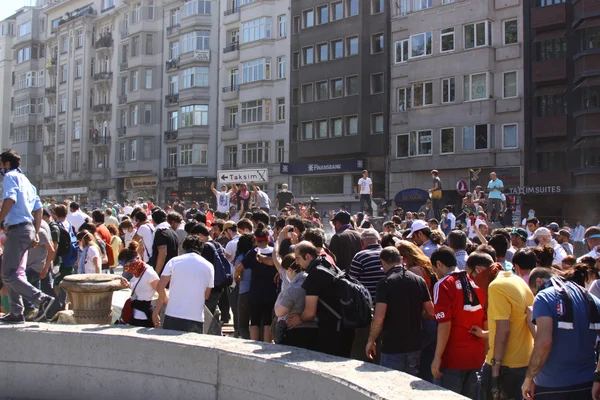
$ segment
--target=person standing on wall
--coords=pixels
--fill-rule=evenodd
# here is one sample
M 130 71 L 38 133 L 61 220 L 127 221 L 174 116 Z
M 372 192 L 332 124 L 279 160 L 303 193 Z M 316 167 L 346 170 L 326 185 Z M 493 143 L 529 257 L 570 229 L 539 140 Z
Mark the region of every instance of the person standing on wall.
M 363 169 L 362 173 L 362 177 L 358 181 L 358 189 L 360 196 L 360 204 L 361 212 L 367 211 L 371 215 L 373 214 L 372 203 L 372 191 L 373 187 L 372 180 L 368 176 L 368 171 Z M 364 206 L 366 202 L 366 207 Z
M 442 206 L 442 185 L 438 170 L 432 170 L 431 174 L 433 181 L 433 186 L 429 191 L 432 203 L 433 214 L 432 218 L 439 219 L 440 215 L 440 210 Z
M 502 193 L 504 189 L 503 182 L 497 178 L 496 172 L 492 172 L 490 175 L 490 180 L 487 186 L 488 196 L 488 204 L 487 213 L 489 222 L 495 222 L 499 221 L 499 215 L 501 211 L 502 207 Z

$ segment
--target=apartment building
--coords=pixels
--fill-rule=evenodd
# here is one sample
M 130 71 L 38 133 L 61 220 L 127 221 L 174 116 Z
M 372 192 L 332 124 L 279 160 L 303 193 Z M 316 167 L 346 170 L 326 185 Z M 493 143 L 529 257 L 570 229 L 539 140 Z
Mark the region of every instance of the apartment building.
M 307 0 L 291 2 L 291 74 L 290 161 L 281 165 L 281 173 L 293 175 L 292 188 L 298 200 L 308 200 L 311 196 L 320 198 L 318 210 L 336 209 L 343 203 L 349 211 L 357 212 L 358 202 L 353 193 L 363 169 L 369 169 L 375 198 L 386 198 L 386 158 L 390 135 L 388 130 L 390 74 L 390 5 L 395 3 L 382 0 L 343 0 L 328 2 L 320 0 Z
M 187 200 L 210 201 L 214 197 L 209 187 L 216 174 L 218 141 L 219 111 L 219 58 L 221 43 L 219 36 L 220 17 L 221 13 L 219 1 L 200 0 L 166 0 L 164 6 L 164 23 L 165 28 L 162 40 L 164 69 L 163 78 L 163 90 L 164 98 L 162 148 L 161 156 L 162 166 L 160 198 L 170 200 L 175 197 Z
M 444 191 L 444 202 L 460 208 L 462 193 L 479 185 L 486 185 L 489 180 L 489 173 L 495 170 L 506 187 L 518 187 L 522 185 L 522 169 L 524 135 L 523 32 L 522 3 L 517 0 L 498 0 L 479 2 L 456 0 L 403 0 L 391 2 L 393 51 L 391 63 L 391 88 L 390 128 L 391 134 L 389 196 L 406 210 L 418 209 L 428 198 L 427 190 L 432 187 L 431 169 L 439 169 Z M 517 203 L 519 198 L 510 198 Z
M 12 50 L 14 39 L 16 19 L 17 15 L 23 11 L 19 10 L 18 12 L 11 16 L 0 22 L 0 88 L 5 89 L 5 93 L 12 84 L 13 58 L 14 54 Z M 12 114 L 11 99 L 13 96 L 6 96 L 0 96 L 0 149 L 8 149 L 11 145 L 10 137 L 11 135 L 11 126 Z
M 268 168 L 269 182 L 262 188 L 273 197 L 281 188 L 282 183 L 288 183 L 288 177 L 280 173 L 280 163 L 288 161 L 289 121 L 289 98 L 290 10 L 290 0 L 268 1 L 242 0 L 221 0 L 222 20 L 220 35 L 222 39 L 221 44 L 219 122 L 218 169 L 225 170 Z
M 534 208 L 538 216 L 545 220 L 576 222 L 596 221 L 600 216 L 597 205 L 600 200 L 600 106 L 600 43 L 598 39 L 600 31 L 598 17 L 600 10 L 598 3 L 587 0 L 579 0 L 571 2 L 538 0 L 524 5 L 524 17 L 528 28 L 525 32 L 525 69 L 526 88 L 525 117 L 528 122 L 525 129 L 526 150 L 525 177 L 528 188 L 523 195 L 525 208 Z

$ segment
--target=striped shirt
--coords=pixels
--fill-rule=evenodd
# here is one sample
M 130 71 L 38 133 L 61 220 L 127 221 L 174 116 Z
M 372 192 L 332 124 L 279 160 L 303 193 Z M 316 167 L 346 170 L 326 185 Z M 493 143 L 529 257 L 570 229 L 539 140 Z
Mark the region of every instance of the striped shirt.
M 380 254 L 383 248 L 378 244 L 369 246 L 355 255 L 351 263 L 349 275 L 355 278 L 370 292 L 372 299 L 375 299 L 377 283 L 386 276 L 383 270 L 380 258 Z

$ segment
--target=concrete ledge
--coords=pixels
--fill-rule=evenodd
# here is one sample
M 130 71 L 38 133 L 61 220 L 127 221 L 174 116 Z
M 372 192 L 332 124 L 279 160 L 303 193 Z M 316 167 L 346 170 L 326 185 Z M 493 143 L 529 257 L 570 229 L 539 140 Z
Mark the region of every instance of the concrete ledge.
M 381 367 L 295 348 L 206 335 L 182 334 L 173 331 L 111 326 L 74 326 L 27 324 L 23 326 L 0 326 L 2 349 L 0 353 L 0 399 L 29 400 L 161 399 L 222 399 L 227 400 L 302 399 L 353 400 L 378 399 L 458 399 L 462 397 L 408 375 Z

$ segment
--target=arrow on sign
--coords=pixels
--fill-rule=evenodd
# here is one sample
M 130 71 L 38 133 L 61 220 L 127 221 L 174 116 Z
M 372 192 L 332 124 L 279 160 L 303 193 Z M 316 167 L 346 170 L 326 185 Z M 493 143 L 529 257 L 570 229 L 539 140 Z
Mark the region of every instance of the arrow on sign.
M 228 184 L 247 183 L 251 182 L 258 183 L 264 183 L 268 182 L 268 169 L 249 169 L 246 170 L 218 171 L 217 175 L 219 179 L 219 184 Z

